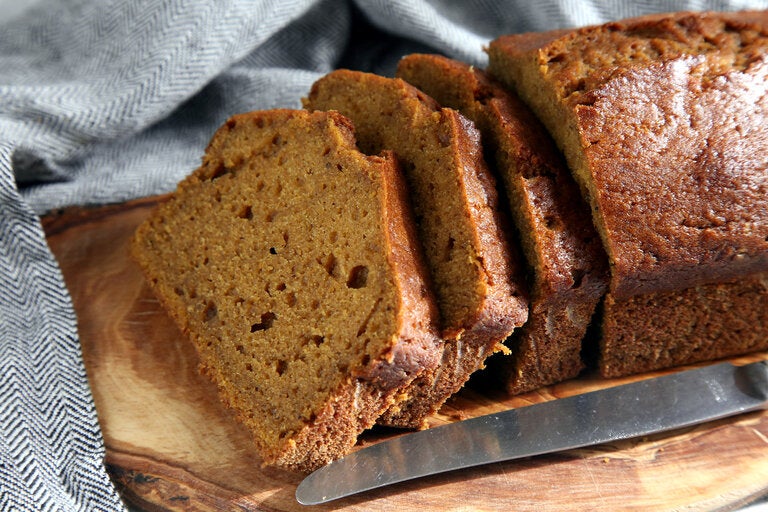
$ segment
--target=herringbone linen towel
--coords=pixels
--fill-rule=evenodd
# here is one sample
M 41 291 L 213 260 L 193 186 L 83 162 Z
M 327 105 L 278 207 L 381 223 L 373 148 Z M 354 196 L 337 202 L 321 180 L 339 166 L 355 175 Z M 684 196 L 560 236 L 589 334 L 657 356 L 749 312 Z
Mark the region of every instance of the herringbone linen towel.
M 235 112 L 276 107 L 298 107 L 314 79 L 338 66 L 391 74 L 400 55 L 415 51 L 435 51 L 482 66 L 486 61 L 481 47 L 499 34 L 588 24 L 651 12 L 678 10 L 766 8 L 766 1 L 687 1 L 467 0 L 39 0 L 31 10 L 0 27 L 0 507 L 5 510 L 120 510 L 123 506 L 103 466 L 104 448 L 82 360 L 72 303 L 55 260 L 47 246 L 38 217 L 51 209 L 72 205 L 111 203 L 168 191 L 198 164 L 205 146 L 217 126 Z

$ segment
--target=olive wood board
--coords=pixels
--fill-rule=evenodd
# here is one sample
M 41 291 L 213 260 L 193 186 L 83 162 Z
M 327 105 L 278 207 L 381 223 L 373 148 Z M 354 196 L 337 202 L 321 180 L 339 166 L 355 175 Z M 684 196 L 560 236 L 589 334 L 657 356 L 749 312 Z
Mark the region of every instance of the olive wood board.
M 181 511 L 239 510 L 244 511 L 354 510 L 377 511 L 431 510 L 618 511 L 733 510 L 768 493 L 768 412 L 757 412 L 653 436 L 453 472 L 391 486 L 314 507 L 302 506 L 295 501 L 294 492 L 303 475 L 263 466 L 246 432 L 220 402 L 214 385 L 198 373 L 198 359 L 192 347 L 161 308 L 128 254 L 128 238 L 161 198 L 153 197 L 110 206 L 67 209 L 42 218 L 50 246 L 58 260 L 76 310 L 84 360 L 105 442 L 107 469 L 126 503 L 140 510 Z M 609 380 L 590 375 L 514 398 L 495 390 L 472 386 L 451 399 L 428 423 L 435 426 L 471 417 L 581 393 L 659 374 Z M 401 433 L 396 430 L 374 429 L 361 435 L 360 447 Z M 767 358 L 768 352 L 733 359 L 736 365 Z

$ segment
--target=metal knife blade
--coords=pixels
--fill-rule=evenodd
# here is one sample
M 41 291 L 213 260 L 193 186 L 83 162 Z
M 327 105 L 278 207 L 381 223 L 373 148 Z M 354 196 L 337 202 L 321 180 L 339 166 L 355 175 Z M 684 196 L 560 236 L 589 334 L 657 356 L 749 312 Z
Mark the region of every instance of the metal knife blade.
M 449 471 L 657 433 L 764 408 L 768 405 L 768 360 L 741 366 L 722 363 L 684 371 L 570 397 L 487 415 L 405 435 L 364 448 L 335 461 L 307 476 L 296 489 L 296 501 L 306 505 L 319 504 L 383 486 Z

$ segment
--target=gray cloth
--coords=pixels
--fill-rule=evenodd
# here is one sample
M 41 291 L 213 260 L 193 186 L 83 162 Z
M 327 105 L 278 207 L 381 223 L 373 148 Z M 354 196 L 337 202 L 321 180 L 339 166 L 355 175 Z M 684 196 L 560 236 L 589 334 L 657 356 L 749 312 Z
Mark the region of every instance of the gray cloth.
M 196 166 L 212 133 L 231 113 L 275 107 L 298 107 L 314 79 L 334 68 L 347 67 L 391 74 L 400 56 L 413 51 L 435 51 L 482 66 L 487 62 L 482 47 L 492 38 L 503 33 L 580 25 L 657 11 L 768 7 L 766 1 L 619 1 L 521 0 L 517 1 L 383 0 L 68 0 L 44 0 L 30 12 L 0 28 L 0 507 L 4 510 L 118 510 L 123 508 L 103 466 L 104 448 L 81 356 L 73 307 L 56 262 L 47 247 L 38 216 L 50 210 L 77 204 L 105 204 L 168 191 Z

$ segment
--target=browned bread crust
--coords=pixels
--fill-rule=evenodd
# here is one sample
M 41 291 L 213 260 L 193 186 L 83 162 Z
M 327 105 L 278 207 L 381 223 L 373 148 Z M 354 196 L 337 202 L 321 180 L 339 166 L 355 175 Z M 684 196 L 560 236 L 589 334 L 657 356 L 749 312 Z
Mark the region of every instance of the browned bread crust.
M 603 332 L 600 342 L 599 363 L 601 374 L 606 377 L 616 377 L 734 356 L 768 349 L 768 274 L 763 273 L 729 282 L 696 286 L 685 290 L 634 296 L 626 300 L 618 301 L 610 294 L 606 297 Z
M 768 109 L 766 52 L 768 37 L 765 30 L 766 12 L 658 14 L 575 30 L 504 36 L 489 45 L 490 71 L 523 97 L 546 125 L 565 154 L 570 167 L 592 205 L 595 222 L 610 257 L 612 278 L 602 317 L 600 368 L 605 376 L 617 376 L 757 350 L 768 347 L 768 327 L 763 313 L 768 307 L 762 273 L 768 263 L 768 177 L 764 155 L 768 153 Z M 753 323 L 751 330 L 736 329 L 737 335 L 724 336 L 720 325 L 739 326 L 744 318 Z M 715 308 L 714 296 L 724 304 Z
M 652 16 L 554 34 L 555 38 L 528 34 L 505 36 L 489 45 L 490 71 L 521 94 L 551 131 L 591 203 L 595 221 L 609 255 L 612 269 L 611 289 L 618 300 L 642 293 L 667 291 L 727 280 L 768 269 L 768 174 L 763 156 L 768 150 L 768 88 L 766 56 L 768 32 L 757 25 L 745 24 L 734 15 L 684 13 L 666 17 Z
M 437 311 L 429 289 L 401 174 L 392 155 L 366 156 L 357 150 L 352 125 L 341 114 L 290 110 L 273 110 L 233 116 L 214 136 L 199 168 L 179 185 L 177 191 L 137 230 L 131 250 L 157 295 L 198 350 L 203 371 L 218 385 L 222 399 L 252 433 L 265 462 L 308 472 L 350 451 L 361 431 L 373 425 L 380 414 L 396 402 L 403 388 L 425 371 L 435 368 L 443 348 L 436 331 Z
M 528 322 L 507 341 L 512 355 L 492 360 L 493 372 L 499 373 L 508 392 L 517 394 L 575 377 L 584 366 L 581 356 L 582 340 L 597 305 L 607 286 L 607 261 L 591 219 L 589 208 L 549 136 L 530 110 L 513 94 L 494 81 L 483 72 L 464 63 L 434 55 L 415 54 L 404 57 L 399 64 L 397 75 L 434 98 L 443 106 L 457 109 L 477 125 L 487 154 L 494 156 L 496 176 L 504 186 L 511 216 L 518 230 L 531 276 L 531 300 Z
M 373 155 L 384 149 L 392 149 L 405 169 L 420 234 L 435 289 L 441 316 L 442 334 L 446 341 L 443 362 L 433 373 L 417 380 L 410 391 L 411 398 L 382 418 L 381 422 L 417 427 L 450 396 L 458 390 L 491 353 L 501 348 L 501 342 L 527 318 L 527 299 L 521 265 L 513 258 L 507 235 L 502 228 L 495 181 L 485 165 L 478 133 L 473 124 L 454 110 L 441 108 L 434 100 L 401 80 L 347 70 L 336 70 L 314 83 L 305 105 L 309 109 L 337 110 L 350 118 L 356 127 L 361 148 Z

